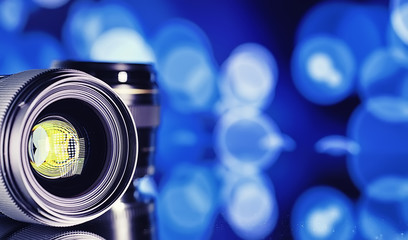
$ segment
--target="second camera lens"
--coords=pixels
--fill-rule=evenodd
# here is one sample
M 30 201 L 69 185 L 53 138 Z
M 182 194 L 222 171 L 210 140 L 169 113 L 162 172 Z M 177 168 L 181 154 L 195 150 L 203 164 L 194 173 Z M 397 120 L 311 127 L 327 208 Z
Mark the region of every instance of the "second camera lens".
M 156 72 L 151 64 L 110 63 L 98 62 L 64 61 L 55 61 L 52 66 L 54 68 L 65 68 L 81 70 L 90 74 L 102 80 L 111 86 L 116 93 L 120 96 L 131 112 L 137 128 L 139 141 L 139 158 L 135 176 L 138 178 L 148 175 L 154 174 L 154 159 L 156 136 L 156 132 L 160 122 L 159 90 L 156 81 Z

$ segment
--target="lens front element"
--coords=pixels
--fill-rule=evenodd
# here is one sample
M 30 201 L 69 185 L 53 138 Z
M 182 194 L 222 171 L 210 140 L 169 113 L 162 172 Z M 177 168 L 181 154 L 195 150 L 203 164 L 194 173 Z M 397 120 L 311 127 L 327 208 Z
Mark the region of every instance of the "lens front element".
M 71 123 L 64 119 L 59 120 L 53 119 L 42 121 L 33 127 L 29 141 L 29 153 L 31 166 L 34 168 L 37 173 L 46 178 L 52 179 L 69 177 L 81 174 L 84 165 L 85 145 L 84 138 L 80 138 L 75 128 Z

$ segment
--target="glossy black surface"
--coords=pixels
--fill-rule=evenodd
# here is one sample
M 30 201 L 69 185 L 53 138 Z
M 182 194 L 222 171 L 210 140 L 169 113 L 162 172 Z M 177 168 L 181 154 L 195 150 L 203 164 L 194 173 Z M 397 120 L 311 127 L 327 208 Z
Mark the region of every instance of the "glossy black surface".
M 132 186 L 125 195 L 106 213 L 94 220 L 77 226 L 63 228 L 59 227 L 52 227 L 34 224 L 29 224 L 16 221 L 9 218 L 0 214 L 0 239 L 18 240 L 29 239 L 96 239 L 129 240 L 142 240 L 157 239 L 155 212 L 155 203 L 153 199 L 144 199 L 140 198 Z

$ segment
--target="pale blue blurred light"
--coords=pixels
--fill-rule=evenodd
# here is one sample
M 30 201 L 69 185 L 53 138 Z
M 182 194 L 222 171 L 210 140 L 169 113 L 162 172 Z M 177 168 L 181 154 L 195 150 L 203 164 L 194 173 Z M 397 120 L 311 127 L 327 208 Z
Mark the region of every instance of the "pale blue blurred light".
M 206 239 L 209 237 L 210 229 L 215 220 L 215 217 L 218 211 L 218 201 L 217 197 L 218 191 L 217 182 L 211 168 L 197 165 L 180 165 L 173 171 L 167 173 L 165 179 L 161 180 L 159 191 L 159 196 L 157 200 L 157 208 L 159 239 Z
M 224 181 L 222 193 L 223 203 L 223 215 L 225 219 L 231 227 L 234 232 L 240 237 L 244 239 L 263 239 L 272 233 L 277 223 L 279 211 L 273 186 L 269 179 L 261 175 L 245 176 L 241 176 L 234 174 L 228 174 L 224 176 Z
M 391 192 L 393 196 L 388 198 L 380 196 L 380 198 L 371 197 L 364 194 L 361 198 L 358 205 L 358 229 L 363 239 L 381 239 L 400 240 L 407 239 L 408 235 L 408 230 L 407 199 L 406 193 L 403 200 L 401 200 L 401 196 L 397 197 Z M 393 184 L 401 184 L 401 182 L 399 181 L 392 180 Z M 381 194 L 385 195 L 390 193 L 389 189 Z M 396 185 L 386 187 L 391 187 L 395 190 L 397 190 Z M 406 179 L 405 181 L 404 185 L 406 184 Z M 402 188 L 403 186 L 397 186 Z M 389 179 L 385 181 L 390 181 Z M 391 182 L 385 184 L 387 185 Z
M 220 83 L 219 82 L 220 87 L 221 101 L 218 107 L 221 112 L 230 108 L 242 106 L 249 106 L 259 108 L 265 108 L 271 101 L 273 97 L 278 78 L 278 69 L 276 61 L 273 55 L 264 46 L 254 43 L 247 43 L 237 47 L 224 63 L 221 70 Z
M 333 240 L 337 239 L 342 240 L 353 239 L 355 234 L 355 229 L 354 208 L 350 199 L 337 189 L 330 187 L 314 187 L 307 190 L 297 199 L 292 211 L 291 221 L 292 232 L 295 240 L 312 240 L 316 239 L 325 240 Z
M 9 37 L 11 38 L 4 38 L 0 40 L 0 50 L 2 54 L 2 58 L 0 58 L 0 75 L 7 74 L 12 74 L 23 71 L 29 69 L 30 69 L 30 65 L 26 58 L 21 53 L 18 47 L 15 43 L 19 40 L 13 37 Z
M 166 56 L 161 59 L 159 67 L 160 77 L 160 85 L 163 90 L 167 92 L 173 107 L 182 112 L 192 112 L 211 108 L 216 94 L 216 86 L 215 82 L 216 76 L 216 72 L 214 67 L 206 57 L 206 53 L 201 51 L 198 49 L 191 46 L 181 46 L 172 49 Z
M 52 9 L 58 8 L 63 6 L 69 2 L 71 0 L 31 0 L 39 6 L 43 8 Z
M 386 96 L 382 96 L 380 97 L 374 97 L 367 100 L 367 110 L 378 118 L 382 120 L 388 122 L 408 122 L 408 100 L 400 97 Z
M 54 60 L 59 59 L 65 59 L 66 55 L 64 50 L 60 42 L 53 36 L 44 32 L 35 31 L 37 32 L 27 32 L 22 35 L 21 36 L 20 44 L 18 46 L 19 50 L 24 57 L 30 65 L 28 69 L 50 68 L 49 67 Z
M 160 76 L 159 80 L 161 88 L 167 93 L 172 106 L 178 110 L 184 112 L 193 112 L 197 111 L 208 110 L 212 108 L 217 95 L 216 88 L 217 67 L 212 55 L 212 51 L 205 33 L 196 25 L 186 20 L 180 19 L 175 19 L 167 22 L 159 31 L 152 44 L 156 55 Z
M 369 184 L 385 176 L 392 175 L 399 177 L 403 177 L 408 175 L 408 150 L 406 144 L 408 141 L 408 121 L 394 121 L 384 120 L 384 117 L 379 118 L 370 108 L 369 104 L 364 103 L 355 110 L 350 119 L 348 126 L 348 136 L 352 139 L 360 146 L 360 150 L 357 154 L 349 156 L 348 161 L 348 167 L 349 173 L 354 183 L 360 190 L 364 190 Z
M 2 0 L 0 3 L 0 29 L 3 29 L 9 32 L 17 31 L 21 31 L 25 27 L 29 14 L 31 10 L 31 6 L 27 0 Z
M 178 113 L 168 108 L 163 108 L 161 114 L 161 118 L 165 120 L 161 122 L 157 137 L 157 150 L 155 166 L 159 172 L 165 173 L 179 164 L 183 162 L 188 162 L 193 163 L 199 161 L 204 154 L 205 148 L 211 144 L 209 140 L 210 136 L 204 130 L 204 124 L 200 115 L 184 114 Z
M 388 23 L 388 11 L 383 5 L 367 4 L 359 4 L 348 2 L 323 2 L 310 9 L 301 21 L 298 27 L 297 34 L 297 42 L 299 43 L 304 40 L 320 34 L 326 34 L 339 38 L 347 44 L 354 56 L 357 65 L 360 65 L 367 55 L 377 48 L 385 45 L 386 41 L 385 35 Z
M 386 36 L 388 21 L 388 9 L 383 5 L 356 4 L 356 5 L 348 8 L 342 15 L 336 27 L 336 36 L 344 41 L 350 49 L 356 61 L 356 65 L 360 66 L 365 59 L 375 50 L 386 45 Z
M 353 6 L 353 3 L 345 2 L 323 2 L 318 4 L 313 7 L 308 11 L 298 25 L 296 42 L 299 43 L 311 37 L 322 34 L 333 34 L 334 36 L 339 21 L 345 12 Z
M 317 143 L 316 141 L 315 147 L 316 151 L 320 153 L 323 153 L 328 154 L 334 156 L 342 156 L 356 154 L 359 152 L 359 147 L 357 143 L 350 139 L 344 136 L 336 135 L 332 135 L 321 138 Z
M 35 69 L 48 68 L 53 60 L 58 59 L 65 59 L 65 53 L 60 43 L 52 36 L 43 32 L 27 32 L 20 35 L 13 36 L 11 35 L 1 40 L 0 49 L 2 56 L 0 60 L 0 74 L 11 74 L 29 69 Z
M 408 46 L 397 34 L 392 26 L 392 24 L 389 24 L 386 33 L 386 39 L 388 44 L 388 48 L 393 52 L 393 56 L 397 58 L 399 60 L 403 62 L 408 62 Z
M 12 74 L 30 69 L 30 66 L 22 56 L 18 54 L 14 54 L 9 52 L 8 53 L 3 55 L 5 59 L 1 60 L 0 61 L 0 70 L 1 74 Z
M 81 0 L 72 4 L 62 30 L 62 36 L 67 49 L 69 49 L 72 56 L 73 57 L 80 60 L 90 60 L 90 56 L 92 47 L 99 37 L 107 31 L 116 28 L 129 28 L 137 32 L 142 36 L 144 35 L 137 18 L 132 10 L 131 6 L 122 1 L 105 0 L 98 2 L 87 0 Z M 107 53 L 110 49 L 106 49 Z
M 156 199 L 157 195 L 157 186 L 152 176 L 146 175 L 146 176 L 136 179 L 133 183 L 136 189 L 135 192 L 135 197 L 140 199 L 143 200 L 149 200 Z
M 324 35 L 320 35 L 305 40 L 297 45 L 292 57 L 292 64 L 291 68 L 293 80 L 297 89 L 305 98 L 314 103 L 324 105 L 328 105 L 337 103 L 348 97 L 354 91 L 355 63 L 353 56 L 348 47 L 344 42 L 339 39 Z
M 390 18 L 392 26 L 395 32 L 402 41 L 406 44 L 408 43 L 408 1 L 406 0 L 391 0 L 390 3 Z
M 385 176 L 378 179 L 369 184 L 365 191 L 365 195 L 370 198 L 375 199 L 381 201 L 408 201 L 408 176 L 401 177 L 390 175 L 389 176 Z
M 163 59 L 175 48 L 183 46 L 189 46 L 200 50 L 198 51 L 205 53 L 205 57 L 213 61 L 212 48 L 209 40 L 205 32 L 198 26 L 192 22 L 186 19 L 177 18 L 166 21 L 162 27 L 158 29 L 157 33 L 153 40 L 152 44 L 155 52 L 159 60 Z
M 90 54 L 90 58 L 92 61 L 115 62 L 126 62 L 151 63 L 155 62 L 154 53 L 149 45 L 138 32 L 133 29 L 129 28 L 113 28 L 101 34 L 94 42 L 91 47 Z
M 223 164 L 232 170 L 243 173 L 246 172 L 255 172 L 270 167 L 277 159 L 287 143 L 281 133 L 279 128 L 274 121 L 257 110 L 253 109 L 238 108 L 225 113 L 220 119 L 215 129 L 215 149 L 218 156 Z
M 360 98 L 365 99 L 373 97 L 383 96 L 385 95 L 397 97 L 403 97 L 408 98 L 408 69 L 407 65 L 408 61 L 405 61 L 401 51 L 395 48 L 388 49 L 387 47 L 383 49 L 379 49 L 374 52 L 367 58 L 360 71 L 359 86 L 359 92 Z

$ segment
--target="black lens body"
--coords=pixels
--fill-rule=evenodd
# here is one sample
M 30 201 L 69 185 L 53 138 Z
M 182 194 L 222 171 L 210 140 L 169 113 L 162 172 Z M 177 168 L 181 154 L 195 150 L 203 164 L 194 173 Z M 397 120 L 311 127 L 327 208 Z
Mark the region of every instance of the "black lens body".
M 157 239 L 156 226 L 156 222 L 154 218 L 155 204 L 153 201 L 147 202 L 135 201 L 131 198 L 129 203 L 125 197 L 117 201 L 111 209 L 111 210 L 96 219 L 75 227 L 76 229 L 88 231 L 98 234 L 106 239 L 119 240 L 153 240 Z
M 80 224 L 96 218 L 110 209 L 114 202 L 122 197 L 133 179 L 137 162 L 138 146 L 137 133 L 131 113 L 118 95 L 104 82 L 88 74 L 77 70 L 59 69 L 31 70 L 7 76 L 0 79 L 0 154 L 0 211 L 15 220 L 54 226 L 70 226 Z M 53 156 L 58 159 L 51 164 L 62 171 L 68 166 L 64 158 L 72 158 L 64 148 L 73 148 L 64 139 L 64 129 L 59 132 L 44 126 L 35 137 L 35 126 L 50 119 L 59 119 L 71 123 L 84 143 L 81 149 L 83 161 L 80 171 L 73 175 L 54 178 L 47 178 L 33 167 L 33 155 L 29 153 L 29 149 L 34 149 L 38 154 L 34 156 L 48 162 L 41 156 Z M 35 147 L 30 147 L 30 142 L 37 142 Z
M 113 89 L 122 99 L 129 108 L 133 116 L 138 133 L 139 143 L 139 157 L 137 165 L 135 177 L 138 178 L 148 175 L 154 174 L 154 159 L 156 136 L 156 132 L 160 122 L 160 115 L 159 92 L 156 80 L 156 72 L 151 64 L 110 63 L 98 62 L 90 62 L 72 61 L 68 60 L 66 61 L 55 61 L 52 66 L 54 68 L 63 68 L 80 70 L 88 73 L 102 80 L 111 86 Z

